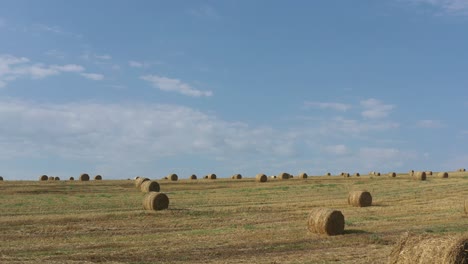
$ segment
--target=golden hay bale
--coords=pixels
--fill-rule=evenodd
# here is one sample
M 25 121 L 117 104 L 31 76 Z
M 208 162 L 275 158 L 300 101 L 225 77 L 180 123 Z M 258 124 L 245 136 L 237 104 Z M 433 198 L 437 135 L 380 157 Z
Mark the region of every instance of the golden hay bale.
M 135 186 L 138 190 L 140 188 L 142 183 L 146 181 L 148 181 L 151 179 L 147 178 L 141 177 L 136 180 L 135 181 Z
M 371 206 L 372 204 L 372 197 L 369 191 L 353 191 L 349 193 L 348 198 L 348 204 L 354 207 L 364 207 Z
M 355 173 L 354 176 L 359 177 L 360 177 L 360 173 Z
M 264 183 L 262 182 L 267 182 L 268 178 L 265 174 L 260 174 L 262 173 L 256 175 L 256 180 L 257 182 L 261 182 Z
M 465 172 L 467 170 L 465 168 L 461 168 L 457 170 L 460 172 Z
M 54 181 L 55 179 L 55 177 L 53 176 L 49 176 L 48 179 L 48 181 Z
M 408 174 L 411 176 L 414 176 L 414 172 L 416 172 L 414 170 L 410 170 Z
M 308 230 L 313 233 L 323 234 L 330 235 L 335 235 L 342 234 L 344 231 L 345 222 L 344 217 L 341 211 L 325 208 L 315 208 L 309 213 L 308 220 Z
M 440 172 L 436 175 L 440 178 L 448 178 L 449 176 L 450 175 L 446 172 Z
M 446 235 L 442 236 L 416 235 L 405 233 L 396 244 L 389 257 L 389 264 L 408 264 L 429 263 L 452 264 L 464 264 L 468 263 L 468 235 Z
M 301 173 L 297 176 L 299 179 L 307 179 L 308 177 L 307 173 L 303 172 Z
M 96 175 L 94 178 L 94 180 L 102 180 L 102 176 L 100 175 Z
M 282 172 L 278 174 L 277 178 L 281 180 L 286 180 L 290 178 L 290 174 L 289 174 L 285 172 Z
M 352 176 L 348 173 L 343 172 L 342 175 L 342 176 L 348 178 L 346 177 L 350 177 Z
M 423 171 L 418 171 L 414 173 L 413 178 L 413 179 L 417 180 L 421 180 L 422 181 L 426 180 L 426 173 Z
M 70 181 L 74 181 L 74 177 L 70 177 L 69 179 Z
M 240 174 L 235 174 L 230 178 L 235 179 L 242 179 L 242 175 Z
M 208 177 L 210 176 L 206 175 L 205 174 L 204 179 L 208 179 Z
M 172 181 L 178 181 L 178 175 L 173 173 L 171 174 L 170 174 L 164 178 L 166 179 L 166 178 L 171 180 Z
M 42 175 L 39 177 L 39 181 L 47 181 L 49 177 L 46 175 Z
M 146 192 L 144 193 L 153 192 L 159 192 L 160 190 L 160 186 L 158 182 L 149 180 L 143 182 L 140 187 L 141 192 Z
M 166 194 L 158 192 L 150 192 L 145 195 L 145 196 L 143 200 L 143 208 L 146 210 L 160 210 L 167 209 L 169 205 L 169 199 Z
M 325 176 L 331 176 L 331 173 L 329 172 L 325 174 L 327 175 Z
M 381 176 L 381 174 L 382 173 L 378 172 L 374 175 L 379 176 Z
M 431 175 L 433 175 L 433 172 L 431 171 L 426 171 L 426 176 Z
M 196 180 L 197 178 L 198 177 L 194 174 L 193 173 L 190 177 L 191 180 Z
M 80 175 L 79 180 L 82 181 L 89 181 L 90 178 L 88 174 L 86 173 L 84 173 Z
M 390 177 L 396 177 L 396 173 L 395 172 L 391 172 L 387 175 Z
M 275 175 L 270 176 L 271 179 L 276 179 L 278 177 Z
M 57 175 L 54 179 L 54 181 L 60 181 L 60 179 Z
M 213 180 L 217 178 L 216 174 L 211 173 L 213 174 L 208 174 L 207 177 L 207 179 L 213 179 Z
M 3 181 L 4 180 L 2 176 L 0 176 L 0 181 Z

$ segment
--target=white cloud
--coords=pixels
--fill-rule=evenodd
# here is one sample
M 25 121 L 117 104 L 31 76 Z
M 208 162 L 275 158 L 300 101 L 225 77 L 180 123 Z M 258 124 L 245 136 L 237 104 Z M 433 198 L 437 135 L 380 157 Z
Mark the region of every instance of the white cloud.
M 344 145 L 342 144 L 338 144 L 340 145 L 334 145 L 326 146 L 323 148 L 324 152 L 335 155 L 344 155 L 348 153 L 348 148 Z
M 102 54 L 104 55 L 95 55 L 95 58 L 102 60 L 109 60 L 113 58 L 111 56 L 107 54 Z
M 376 99 L 372 98 L 364 100 L 363 99 L 360 103 L 361 105 L 364 109 L 361 113 L 362 116 L 366 118 L 375 119 L 387 117 L 390 113 L 395 107 L 394 105 L 386 104 Z
M 99 81 L 104 79 L 104 75 L 100 74 L 92 73 L 81 73 L 80 75 L 88 79 L 92 80 Z
M 468 0 L 408 0 L 411 2 L 419 4 L 424 4 L 432 6 L 439 8 L 445 12 L 451 14 L 468 14 Z
M 443 127 L 443 125 L 441 121 L 437 120 L 420 120 L 417 122 L 417 126 L 423 128 L 439 128 Z
M 344 112 L 352 108 L 352 106 L 347 104 L 332 102 L 305 102 L 304 105 L 307 108 L 311 107 L 323 109 L 330 109 L 338 111 L 342 111 Z
M 85 68 L 79 65 L 73 64 L 66 64 L 68 65 L 63 65 L 61 66 L 57 65 L 53 65 L 52 64 L 51 69 L 54 69 L 58 71 L 65 72 L 82 72 L 86 69 Z
M 129 66 L 131 67 L 140 68 L 145 67 L 146 64 L 142 62 L 134 61 L 129 61 Z
M 156 75 L 146 75 L 140 77 L 141 79 L 149 82 L 155 87 L 163 91 L 170 91 L 179 93 L 185 95 L 194 97 L 209 96 L 213 95 L 212 91 L 205 91 L 194 89 L 190 85 L 183 82 L 177 79 L 173 79 Z

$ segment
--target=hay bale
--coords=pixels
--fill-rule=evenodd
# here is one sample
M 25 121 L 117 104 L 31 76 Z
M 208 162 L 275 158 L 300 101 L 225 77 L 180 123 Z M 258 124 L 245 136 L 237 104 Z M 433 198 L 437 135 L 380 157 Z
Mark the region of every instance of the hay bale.
M 194 174 L 193 173 L 190 177 L 191 180 L 196 180 L 197 178 L 198 177 Z
M 396 244 L 389 257 L 389 264 L 404 264 L 427 263 L 454 264 L 464 264 L 468 263 L 468 235 L 448 235 L 440 236 L 418 235 L 414 235 L 409 233 L 405 233 Z
M 235 179 L 242 179 L 242 175 L 240 174 L 235 174 L 230 178 Z
M 417 180 L 421 180 L 422 181 L 426 180 L 426 173 L 423 171 L 418 171 L 414 173 L 413 178 L 413 179 Z
M 275 175 L 270 176 L 271 179 L 276 179 L 278 177 Z
M 285 172 L 282 172 L 278 174 L 277 178 L 281 180 L 285 180 L 290 178 L 290 174 L 289 174 Z
M 74 181 L 74 177 L 70 177 L 69 179 L 70 181 Z
M 331 176 L 331 174 L 332 173 L 328 172 L 327 171 L 326 176 Z
M 213 174 L 208 174 L 207 177 L 207 179 L 212 179 L 213 180 L 217 178 L 216 174 L 211 173 Z
M 313 233 L 323 234 L 330 235 L 335 235 L 342 234 L 344 231 L 345 222 L 344 217 L 341 211 L 325 208 L 315 208 L 309 213 L 308 220 L 308 230 Z
M 155 211 L 160 210 L 167 209 L 169 205 L 169 199 L 166 194 L 158 192 L 150 192 L 145 195 L 145 196 L 143 200 L 143 208 L 146 210 L 150 210 Z
M 348 173 L 343 172 L 341 175 L 346 178 L 349 177 L 350 177 L 352 176 Z
M 168 175 L 164 178 L 167 179 L 168 179 L 172 181 L 178 181 L 178 175 L 174 173 L 172 173 Z
M 54 179 L 54 181 L 60 181 L 60 179 L 57 175 Z
M 48 179 L 48 181 L 54 181 L 55 179 L 55 177 L 53 176 L 49 176 Z
M 48 176 L 46 175 L 42 175 L 39 177 L 39 181 L 47 181 L 48 180 Z
M 135 181 L 135 187 L 138 189 L 140 189 L 142 183 L 146 181 L 148 181 L 151 179 L 147 178 L 141 177 L 136 180 Z
M 4 180 L 2 176 L 0 176 L 0 181 L 3 181 Z
M 396 173 L 395 172 L 391 172 L 387 175 L 390 177 L 396 177 Z
M 308 177 L 307 173 L 303 172 L 301 173 L 297 176 L 299 179 L 307 179 Z
M 410 170 L 408 174 L 411 176 L 414 176 L 415 171 L 414 170 Z
M 348 198 L 348 204 L 354 207 L 364 207 L 371 206 L 372 204 L 372 197 L 369 191 L 353 191 L 349 193 Z
M 102 176 L 100 175 L 96 175 L 94 178 L 94 180 L 102 180 Z
M 210 176 L 206 175 L 205 174 L 204 179 L 208 179 L 208 177 Z
M 360 177 L 360 172 L 359 174 L 358 172 L 354 174 L 354 176 L 359 177 Z
M 256 175 L 256 181 L 259 182 L 264 183 L 262 182 L 267 182 L 268 178 L 265 174 L 260 174 L 262 173 Z
M 90 178 L 88 174 L 86 173 L 84 173 L 80 175 L 79 180 L 82 181 L 89 181 Z
M 446 172 L 440 172 L 436 175 L 440 178 L 448 178 L 449 176 L 450 175 Z
M 431 171 L 426 171 L 426 176 L 431 175 L 433 175 L 433 172 Z
M 379 176 L 381 176 L 381 174 L 382 173 L 378 172 L 374 175 Z
M 140 186 L 141 193 L 142 192 L 146 192 L 144 193 L 153 192 L 159 192 L 160 190 L 160 186 L 158 182 L 149 180 L 148 181 L 144 181 Z
M 461 168 L 457 170 L 460 172 L 465 172 L 467 170 L 465 168 Z

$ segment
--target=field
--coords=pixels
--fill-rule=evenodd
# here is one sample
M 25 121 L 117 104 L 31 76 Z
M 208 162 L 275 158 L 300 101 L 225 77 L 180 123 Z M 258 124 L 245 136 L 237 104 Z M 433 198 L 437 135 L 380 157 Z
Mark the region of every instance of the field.
M 464 200 L 468 198 L 468 173 L 458 172 L 445 179 L 429 176 L 426 182 L 413 180 L 406 174 L 398 174 L 396 178 L 385 176 L 366 176 L 345 178 L 336 176 L 318 176 L 305 179 L 274 180 L 269 178 L 267 183 L 256 183 L 252 177 L 239 180 L 221 178 L 214 180 L 207 179 L 170 181 L 160 179 L 161 191 L 167 194 L 170 200 L 169 209 L 155 212 L 143 211 L 142 206 L 143 193 L 136 189 L 132 180 L 74 181 L 0 181 L 0 263 L 386 263 L 393 246 L 406 230 L 417 234 L 426 233 L 438 235 L 468 233 L 468 216 L 464 211 Z M 345 235 L 327 236 L 312 234 L 307 231 L 307 219 L 309 211 L 315 207 L 326 207 L 341 210 L 345 217 Z M 353 208 L 346 203 L 349 190 L 369 190 L 373 197 L 373 207 Z

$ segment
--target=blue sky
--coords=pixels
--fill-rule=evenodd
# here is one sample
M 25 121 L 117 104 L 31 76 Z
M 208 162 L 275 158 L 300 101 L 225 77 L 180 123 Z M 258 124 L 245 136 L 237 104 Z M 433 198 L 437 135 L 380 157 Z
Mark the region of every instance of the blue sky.
M 261 172 L 271 175 L 284 171 L 294 174 L 304 171 L 313 175 L 346 172 L 429 170 L 453 170 L 468 165 L 468 124 L 465 120 L 468 106 L 468 0 L 247 1 L 39 1 L 3 0 L 0 5 L 0 174 L 6 179 L 35 179 L 42 174 L 67 177 L 83 173 L 100 174 L 107 178 L 123 179 L 141 175 L 157 179 L 174 172 L 184 179 L 193 173 L 201 176 L 211 172 L 225 178 L 237 172 L 249 177 Z

